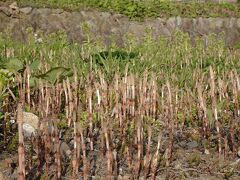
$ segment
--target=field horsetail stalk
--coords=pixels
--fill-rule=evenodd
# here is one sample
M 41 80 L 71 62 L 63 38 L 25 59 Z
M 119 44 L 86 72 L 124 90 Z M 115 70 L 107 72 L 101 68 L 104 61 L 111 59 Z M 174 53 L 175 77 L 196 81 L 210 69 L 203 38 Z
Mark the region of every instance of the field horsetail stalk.
M 31 100 L 31 92 L 29 84 L 29 80 L 30 76 L 26 74 L 18 79 L 24 83 L 19 83 L 19 92 L 21 98 L 17 106 L 17 117 L 19 137 L 19 179 L 26 179 L 24 140 L 23 125 L 24 121 L 23 116 L 23 102 L 40 114 L 41 119 L 39 135 L 30 141 L 37 144 L 37 159 L 38 175 L 42 172 L 41 167 L 45 163 L 45 177 L 47 178 L 51 175 L 52 153 L 54 155 L 56 179 L 61 179 L 64 171 L 63 165 L 61 133 L 56 124 L 58 120 L 50 115 L 61 112 L 61 106 L 66 113 L 65 115 L 67 126 L 73 128 L 73 147 L 71 155 L 72 173 L 71 179 L 77 179 L 80 173 L 84 179 L 88 179 L 92 173 L 90 160 L 88 155 L 89 150 L 94 152 L 95 148 L 98 144 L 95 129 L 97 127 L 101 129 L 99 132 L 100 148 L 106 159 L 106 179 L 113 179 L 117 177 L 119 172 L 118 156 L 121 155 L 117 148 L 123 148 L 123 152 L 126 156 L 128 167 L 132 174 L 131 179 L 139 179 L 142 171 L 145 179 L 150 178 L 155 179 L 158 168 L 163 157 L 165 157 L 165 166 L 170 168 L 174 153 L 174 139 L 176 128 L 184 126 L 184 122 L 179 125 L 175 121 L 178 113 L 184 110 L 183 103 L 188 103 L 190 112 L 193 107 L 189 91 L 185 91 L 188 99 L 180 98 L 184 93 L 179 91 L 178 87 L 171 85 L 169 80 L 164 84 L 160 90 L 157 87 L 157 78 L 155 74 L 151 74 L 145 71 L 142 79 L 128 73 L 127 66 L 124 76 L 115 75 L 114 81 L 108 84 L 102 72 L 99 72 L 95 75 L 89 73 L 86 83 L 78 78 L 76 69 L 74 72 L 73 81 L 68 78 L 58 83 L 54 86 L 50 86 L 40 81 L 39 89 L 37 89 L 39 101 Z M 221 79 L 216 80 L 214 69 L 210 66 L 209 71 L 209 80 L 211 105 L 217 134 L 219 157 L 223 151 L 226 158 L 229 150 L 228 145 L 228 138 L 224 136 L 224 146 L 222 143 L 222 127 L 220 121 L 220 111 L 217 107 L 218 100 L 222 102 L 227 95 Z M 208 118 L 207 105 L 207 99 L 204 87 L 204 79 L 207 77 L 202 75 L 196 84 L 197 103 L 199 120 L 202 125 L 202 137 L 207 140 L 210 135 L 210 123 Z M 154 154 L 151 149 L 154 130 L 149 123 L 145 124 L 146 120 L 152 120 L 151 123 L 157 123 L 158 112 L 162 112 L 166 120 L 165 125 L 167 128 L 168 142 L 165 146 L 165 155 L 163 156 L 161 149 L 162 136 L 163 132 L 159 132 L 158 142 Z M 238 104 L 238 95 L 239 89 L 238 76 L 237 72 L 230 72 L 231 79 L 235 118 L 239 115 Z M 234 135 L 234 128 L 236 122 L 232 120 L 229 132 L 230 134 L 231 149 L 236 153 L 236 139 Z M 32 159 L 33 153 L 31 151 L 29 163 L 30 171 L 34 166 Z M 113 139 L 117 136 L 122 140 L 120 144 L 116 143 Z M 81 118 L 86 118 L 86 122 L 80 122 Z M 237 81 L 234 80 L 236 75 Z M 51 130 L 48 129 L 52 125 Z M 112 129 L 114 125 L 116 129 Z M 83 112 L 85 109 L 86 115 Z
M 17 108 L 17 117 L 18 127 L 19 139 L 18 154 L 19 158 L 19 162 L 18 179 L 20 180 L 24 180 L 26 176 L 25 169 L 25 153 L 24 144 L 23 127 L 23 106 L 21 102 L 19 102 Z

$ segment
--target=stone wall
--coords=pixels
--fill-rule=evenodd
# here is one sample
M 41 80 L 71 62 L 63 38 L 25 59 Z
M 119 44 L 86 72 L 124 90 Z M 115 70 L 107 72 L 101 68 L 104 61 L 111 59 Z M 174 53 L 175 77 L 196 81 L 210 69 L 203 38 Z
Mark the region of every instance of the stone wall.
M 206 3 L 206 2 L 221 3 L 236 3 L 239 1 L 237 0 L 195 0 L 197 2 L 201 2 Z M 193 2 L 194 0 L 171 0 L 169 1 L 178 2 Z
M 86 10 L 77 12 L 69 12 L 59 9 L 52 9 L 42 8 L 38 9 L 29 7 L 21 8 L 17 11 L 11 11 L 6 8 L 0 8 L 0 31 L 10 29 L 14 37 L 18 40 L 25 40 L 25 29 L 32 26 L 34 30 L 40 30 L 46 33 L 51 33 L 60 30 L 65 30 L 70 41 L 82 42 L 85 37 L 80 24 L 86 23 L 90 28 L 92 33 L 97 37 L 103 38 L 106 43 L 110 43 L 111 35 L 113 35 L 119 44 L 123 44 L 123 35 L 130 33 L 139 38 L 141 38 L 145 32 L 146 28 L 150 28 L 155 38 L 161 36 L 170 37 L 173 32 L 179 29 L 190 34 L 191 37 L 200 36 L 207 36 L 212 33 L 219 34 L 224 31 L 226 38 L 226 43 L 229 45 L 233 45 L 240 42 L 240 18 L 198 18 L 194 19 L 190 18 L 173 17 L 169 18 L 159 18 L 150 20 L 146 20 L 143 22 L 130 21 L 127 17 L 119 14 L 114 14 L 107 12 L 99 12 L 91 10 L 87 11 Z

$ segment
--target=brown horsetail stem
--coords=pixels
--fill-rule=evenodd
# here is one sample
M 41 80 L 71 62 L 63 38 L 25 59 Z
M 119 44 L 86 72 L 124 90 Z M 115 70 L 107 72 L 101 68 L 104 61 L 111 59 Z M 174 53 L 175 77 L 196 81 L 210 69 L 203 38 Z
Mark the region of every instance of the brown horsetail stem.
M 92 176 L 91 164 L 92 160 L 89 159 L 89 150 L 94 152 L 97 146 L 106 159 L 106 179 L 113 179 L 117 177 L 119 173 L 119 157 L 125 154 L 126 161 L 129 170 L 132 174 L 131 179 L 138 179 L 143 175 L 144 179 L 155 179 L 159 167 L 162 160 L 165 160 L 165 166 L 170 168 L 174 153 L 175 131 L 179 125 L 183 126 L 185 122 L 178 124 L 175 120 L 179 112 L 184 111 L 188 114 L 194 106 L 192 99 L 190 90 L 183 92 L 179 92 L 179 88 L 171 85 L 169 81 L 162 85 L 162 88 L 158 89 L 156 75 L 145 72 L 142 80 L 126 71 L 123 77 L 116 75 L 113 82 L 108 83 L 102 73 L 95 74 L 95 76 L 91 73 L 88 77 L 87 83 L 79 80 L 75 71 L 74 81 L 67 79 L 55 86 L 50 86 L 45 83 L 40 83 L 39 89 L 35 89 L 38 95 L 39 101 L 35 101 L 31 96 L 33 90 L 29 90 L 28 82 L 24 78 L 29 79 L 30 73 L 18 79 L 25 83 L 19 84 L 19 90 L 22 98 L 27 98 L 23 102 L 40 113 L 41 119 L 39 127 L 39 134 L 32 143 L 36 141 L 37 147 L 37 171 L 39 176 L 42 172 L 41 167 L 45 166 L 45 177 L 48 178 L 52 172 L 50 170 L 53 159 L 55 163 L 55 175 L 56 179 L 61 179 L 64 171 L 62 158 L 61 141 L 57 127 L 57 119 L 50 115 L 55 113 L 59 113 L 61 109 L 65 111 L 65 120 L 68 126 L 73 129 L 72 133 L 73 137 L 73 146 L 71 158 L 72 173 L 71 178 L 76 179 L 81 175 L 85 180 Z M 202 124 L 202 138 L 207 140 L 210 135 L 210 123 L 208 117 L 208 107 L 213 114 L 217 137 L 219 157 L 224 151 L 224 157 L 227 158 L 231 148 L 236 154 L 236 140 L 234 133 L 235 121 L 231 120 L 231 125 L 229 130 L 230 136 L 230 146 L 227 136 L 222 135 L 222 128 L 220 120 L 220 111 L 217 107 L 218 101 L 222 101 L 227 97 L 226 90 L 221 79 L 216 80 L 214 69 L 210 66 L 209 73 L 209 80 L 207 85 L 210 87 L 209 95 L 206 91 L 204 80 L 207 76 L 203 76 L 196 82 L 196 105 L 199 118 L 199 123 Z M 19 102 L 17 108 L 17 119 L 19 127 L 19 179 L 26 179 L 25 165 L 24 136 L 22 127 L 24 122 L 23 115 L 23 103 Z M 166 128 L 165 135 L 168 139 L 163 149 L 161 145 L 163 132 L 161 131 L 153 150 L 152 147 L 155 131 L 151 123 L 156 123 L 159 113 L 163 115 L 164 125 Z M 234 118 L 238 117 L 238 104 L 239 82 L 234 79 L 238 76 L 237 72 L 230 72 L 234 110 Z M 33 169 L 34 162 L 30 156 L 29 164 L 29 170 Z M 114 142 L 116 137 L 121 138 L 121 143 Z M 48 129 L 51 123 L 55 127 L 50 131 Z M 96 132 L 95 128 L 99 128 L 99 136 L 96 136 Z M 189 106 L 188 110 L 184 109 L 184 104 Z M 189 98 L 187 99 L 180 97 L 185 95 Z M 210 104 L 205 101 L 210 98 Z M 54 153 L 54 158 L 50 156 Z M 55 150 L 51 149 L 54 145 Z M 28 155 L 33 157 L 32 153 Z M 101 145 L 98 147 L 99 141 Z

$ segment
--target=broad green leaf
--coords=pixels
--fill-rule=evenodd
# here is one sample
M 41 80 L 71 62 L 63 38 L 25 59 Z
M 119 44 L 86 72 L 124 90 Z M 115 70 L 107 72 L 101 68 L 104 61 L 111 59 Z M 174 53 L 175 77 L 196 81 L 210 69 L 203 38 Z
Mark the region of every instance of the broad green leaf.
M 32 71 L 37 70 L 39 68 L 40 64 L 40 60 L 34 60 L 29 66 Z
M 30 87 L 32 88 L 37 86 L 38 85 L 39 79 L 36 77 L 30 77 L 29 82 Z
M 9 61 L 4 62 L 3 67 L 11 72 L 15 73 L 22 69 L 23 69 L 23 61 L 22 63 L 19 59 L 15 58 L 12 58 L 8 60 Z
M 54 68 L 53 68 L 46 72 L 45 74 L 38 76 L 37 77 L 45 80 L 52 84 L 55 84 L 57 80 L 61 81 L 67 77 L 73 76 L 72 75 L 72 74 L 69 68 L 60 67 L 56 67 Z

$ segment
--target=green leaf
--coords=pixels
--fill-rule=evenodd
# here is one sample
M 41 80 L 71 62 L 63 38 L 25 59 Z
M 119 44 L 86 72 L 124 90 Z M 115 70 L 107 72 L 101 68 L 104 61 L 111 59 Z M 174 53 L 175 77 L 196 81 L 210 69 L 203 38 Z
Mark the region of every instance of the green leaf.
M 16 58 L 12 58 L 10 59 L 6 62 L 3 63 L 3 68 L 4 68 L 10 71 L 11 72 L 15 73 L 23 69 L 23 62 Z
M 55 67 L 51 69 L 44 74 L 43 74 L 39 76 L 36 77 L 39 78 L 40 78 L 45 80 L 52 84 L 54 84 L 58 81 L 57 80 L 61 81 L 66 78 L 72 76 L 73 74 L 70 70 L 70 68 L 59 67 Z
M 36 77 L 30 77 L 29 82 L 30 87 L 32 88 L 37 86 L 38 85 L 39 79 Z
M 37 70 L 39 68 L 40 64 L 40 60 L 34 60 L 29 66 L 32 71 Z

